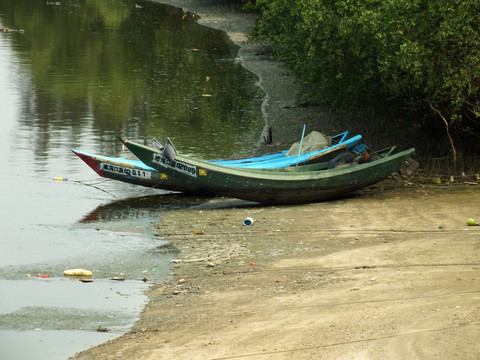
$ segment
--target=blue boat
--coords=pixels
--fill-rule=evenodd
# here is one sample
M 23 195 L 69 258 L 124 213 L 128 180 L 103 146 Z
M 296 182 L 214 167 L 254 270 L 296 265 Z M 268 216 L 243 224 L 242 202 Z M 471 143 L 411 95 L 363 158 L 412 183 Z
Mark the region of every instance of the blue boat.
M 356 135 L 349 138 L 349 131 L 344 132 L 336 135 L 331 138 L 331 144 L 321 149 L 300 153 L 295 153 L 291 155 L 291 150 L 285 150 L 277 153 L 248 158 L 238 159 L 231 159 L 211 160 L 209 162 L 225 166 L 248 168 L 267 169 L 288 167 L 318 162 L 328 160 L 340 152 L 347 150 L 359 154 L 363 153 L 367 148 L 366 144 L 360 143 L 362 139 L 362 135 Z M 167 141 L 167 146 L 170 144 Z

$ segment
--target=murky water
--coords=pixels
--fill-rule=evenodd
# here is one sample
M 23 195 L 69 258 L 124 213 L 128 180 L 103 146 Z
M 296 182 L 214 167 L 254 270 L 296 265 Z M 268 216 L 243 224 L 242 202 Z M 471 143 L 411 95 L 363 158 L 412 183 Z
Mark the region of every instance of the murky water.
M 191 14 L 186 14 L 181 10 L 146 1 L 114 0 L 54 1 L 0 0 L 0 28 L 8 27 L 10 31 L 0 32 L 0 160 L 0 207 L 0 359 L 65 359 L 77 352 L 121 334 L 133 323 L 147 300 L 141 293 L 153 282 L 165 281 L 170 269 L 170 261 L 177 254 L 161 237 L 153 233 L 153 225 L 166 210 L 197 205 L 201 200 L 101 179 L 69 150 L 73 148 L 114 156 L 127 156 L 116 139 L 118 135 L 149 142 L 153 136 L 163 141 L 168 135 L 181 152 L 211 158 L 250 154 L 260 138 L 264 123 L 261 113 L 262 92 L 255 86 L 256 78 L 242 67 L 236 58 L 236 49 L 222 33 L 198 25 Z M 70 268 L 85 268 L 93 271 L 93 282 L 86 283 L 64 277 L 63 271 Z M 98 327 L 107 327 L 111 332 L 97 332 Z M 66 178 L 66 181 L 53 181 L 54 177 Z M 126 281 L 110 280 L 117 276 Z

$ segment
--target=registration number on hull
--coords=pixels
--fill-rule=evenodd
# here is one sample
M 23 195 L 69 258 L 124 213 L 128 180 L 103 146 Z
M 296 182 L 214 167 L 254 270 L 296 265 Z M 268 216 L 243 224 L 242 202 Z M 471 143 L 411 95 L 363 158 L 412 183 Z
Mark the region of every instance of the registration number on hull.
M 197 171 L 196 166 L 191 165 L 178 161 L 174 160 L 170 160 L 166 158 L 159 154 L 155 154 L 153 160 L 155 162 L 174 169 L 177 171 L 181 172 L 190 176 L 195 177 L 197 176 Z
M 114 173 L 126 176 L 148 179 L 152 178 L 151 177 L 151 171 L 132 168 L 115 165 L 106 163 L 101 163 L 99 168 L 103 171 Z

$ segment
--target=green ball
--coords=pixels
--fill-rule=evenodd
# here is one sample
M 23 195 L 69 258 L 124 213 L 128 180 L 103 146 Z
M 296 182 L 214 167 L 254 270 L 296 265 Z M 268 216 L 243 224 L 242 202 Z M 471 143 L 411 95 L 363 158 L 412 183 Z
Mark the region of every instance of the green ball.
M 467 225 L 469 226 L 473 226 L 477 224 L 476 223 L 475 219 L 471 218 L 470 217 L 467 221 Z

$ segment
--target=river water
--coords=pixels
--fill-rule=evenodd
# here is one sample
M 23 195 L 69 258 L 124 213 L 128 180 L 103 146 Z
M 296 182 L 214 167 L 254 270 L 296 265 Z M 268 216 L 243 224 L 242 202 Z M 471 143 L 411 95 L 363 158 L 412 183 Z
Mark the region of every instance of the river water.
M 250 154 L 260 138 L 264 125 L 261 109 L 264 94 L 256 85 L 257 78 L 243 68 L 237 58 L 237 50 L 224 33 L 199 26 L 192 15 L 175 8 L 147 1 L 113 0 L 82 0 L 56 1 L 0 0 L 0 27 L 10 30 L 0 32 L 0 160 L 0 210 L 0 359 L 66 359 L 77 352 L 120 335 L 134 323 L 147 300 L 142 292 L 154 282 L 166 281 L 170 270 L 170 261 L 178 254 L 152 227 L 165 211 L 199 204 L 202 200 L 187 196 L 142 188 L 100 178 L 71 152 L 72 148 L 113 156 L 131 157 L 116 139 L 119 134 L 148 143 L 153 136 L 163 141 L 169 136 L 180 152 L 206 158 L 222 158 Z M 93 271 L 93 282 L 81 282 L 64 276 L 63 271 L 70 268 L 83 268 Z M 109 328 L 109 332 L 99 332 L 98 328 Z

